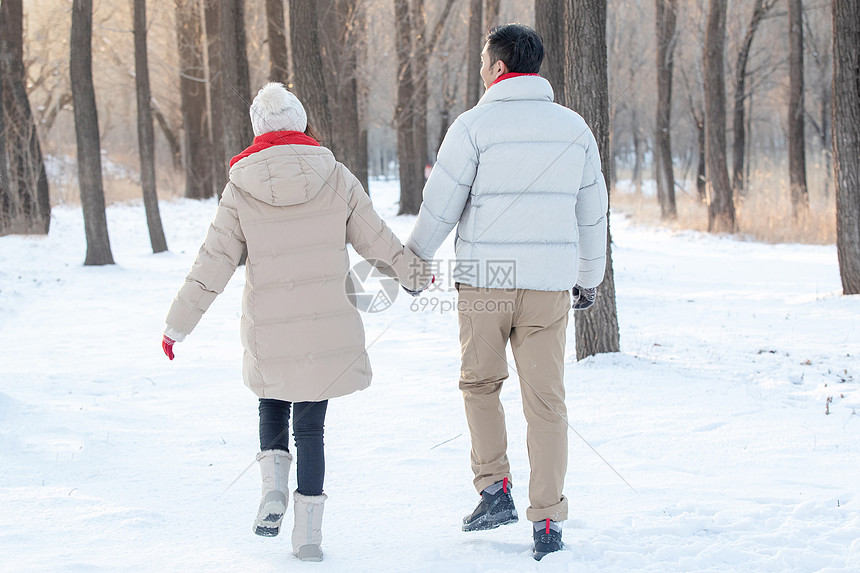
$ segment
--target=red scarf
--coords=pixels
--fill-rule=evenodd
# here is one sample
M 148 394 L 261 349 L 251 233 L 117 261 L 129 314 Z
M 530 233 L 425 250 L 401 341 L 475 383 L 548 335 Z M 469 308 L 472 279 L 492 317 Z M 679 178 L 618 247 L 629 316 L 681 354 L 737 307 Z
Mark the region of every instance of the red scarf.
M 526 76 L 540 76 L 536 73 L 516 73 L 510 72 L 500 76 L 495 80 L 491 86 L 496 84 L 503 80 L 515 77 Z
M 319 142 L 304 133 L 295 131 L 277 131 L 275 132 L 269 132 L 255 137 L 253 144 L 238 155 L 234 156 L 230 162 L 230 167 L 240 160 L 253 154 L 273 146 L 282 145 L 301 145 L 320 146 Z

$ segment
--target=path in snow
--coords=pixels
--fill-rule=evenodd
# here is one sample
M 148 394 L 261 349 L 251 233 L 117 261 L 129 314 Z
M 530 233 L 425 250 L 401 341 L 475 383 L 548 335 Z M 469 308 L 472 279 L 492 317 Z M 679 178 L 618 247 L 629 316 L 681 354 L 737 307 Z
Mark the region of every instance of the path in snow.
M 860 445 L 858 324 L 860 299 L 841 296 L 835 247 L 758 244 L 705 235 L 636 227 L 618 215 L 613 219 L 614 257 L 623 353 L 575 361 L 571 320 L 566 381 L 572 431 L 566 493 L 571 499 L 571 518 L 565 525 L 566 550 L 535 563 L 530 556 L 530 526 L 524 522 L 487 533 L 460 533 L 459 521 L 476 503 L 468 462 L 469 442 L 457 381 L 459 357 L 454 297 L 443 275 L 442 288 L 414 300 L 402 294 L 387 311 L 364 316 L 375 376 L 371 389 L 331 402 L 327 424 L 327 504 L 324 525 L 325 571 L 860 571 L 860 500 L 857 495 Z M 266 540 L 250 533 L 258 498 L 255 398 L 241 383 L 238 323 L 244 277 L 239 271 L 171 363 L 160 352 L 160 334 L 167 308 L 191 263 L 216 207 L 214 202 L 177 201 L 161 205 L 171 253 L 149 253 L 142 205 L 116 205 L 107 211 L 116 266 L 84 269 L 83 223 L 78 209 L 56 207 L 49 238 L 0 237 L 0 564 L 1 571 L 163 571 L 316 570 L 290 556 L 288 535 Z M 516 502 L 524 516 L 528 472 L 519 390 L 513 370 L 504 390 Z M 373 200 L 401 239 L 405 239 L 415 218 L 396 216 L 397 183 L 375 182 Z M 636 490 L 632 490 L 585 444 L 586 440 Z M 451 238 L 438 255 L 452 257 Z

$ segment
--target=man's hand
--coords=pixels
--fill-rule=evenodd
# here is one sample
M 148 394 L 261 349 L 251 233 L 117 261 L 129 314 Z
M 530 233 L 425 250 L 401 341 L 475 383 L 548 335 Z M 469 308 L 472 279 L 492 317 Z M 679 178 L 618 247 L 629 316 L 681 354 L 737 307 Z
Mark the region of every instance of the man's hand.
M 597 288 L 587 288 L 577 285 L 572 289 L 573 299 L 573 303 L 572 308 L 575 310 L 584 310 L 589 308 L 593 305 L 596 298 Z
M 162 343 L 162 347 L 165 354 L 170 360 L 174 360 L 174 355 L 173 348 L 175 341 L 164 334 Z
M 435 275 L 432 275 L 430 283 L 425 287 L 421 289 L 417 290 L 412 290 L 402 285 L 401 285 L 403 289 L 409 294 L 414 297 L 418 296 L 431 285 L 435 283 Z

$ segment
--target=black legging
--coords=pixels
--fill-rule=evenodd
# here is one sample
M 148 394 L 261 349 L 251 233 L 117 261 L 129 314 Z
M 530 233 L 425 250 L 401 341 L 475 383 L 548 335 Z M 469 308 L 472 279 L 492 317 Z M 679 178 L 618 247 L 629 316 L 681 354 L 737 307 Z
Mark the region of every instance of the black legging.
M 293 431 L 297 453 L 296 465 L 297 469 L 298 492 L 303 495 L 316 496 L 323 494 L 325 466 L 323 435 L 327 401 L 317 402 L 298 402 L 294 403 L 273 399 L 260 399 L 259 408 L 259 430 L 261 451 L 274 449 L 288 451 L 290 409 L 293 405 Z

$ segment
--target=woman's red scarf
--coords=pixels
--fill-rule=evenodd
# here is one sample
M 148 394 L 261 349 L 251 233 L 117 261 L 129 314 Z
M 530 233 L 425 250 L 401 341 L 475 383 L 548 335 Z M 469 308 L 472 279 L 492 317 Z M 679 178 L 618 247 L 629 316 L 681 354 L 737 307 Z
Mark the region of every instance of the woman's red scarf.
M 269 132 L 255 137 L 253 144 L 237 155 L 232 158 L 230 162 L 230 167 L 240 160 L 253 154 L 273 146 L 282 145 L 301 145 L 320 146 L 320 143 L 313 138 L 301 132 L 295 131 L 278 131 L 274 132 Z

